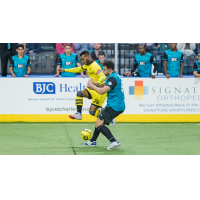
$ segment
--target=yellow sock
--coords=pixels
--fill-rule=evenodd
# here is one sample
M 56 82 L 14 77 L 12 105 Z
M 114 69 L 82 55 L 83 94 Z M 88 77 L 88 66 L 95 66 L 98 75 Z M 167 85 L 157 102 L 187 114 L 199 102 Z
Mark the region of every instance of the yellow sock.
M 93 116 L 97 117 L 98 117 L 98 116 L 100 112 L 100 110 L 96 110 L 95 115 Z
M 76 105 L 84 106 L 83 105 L 83 97 L 78 97 L 77 95 L 76 100 Z

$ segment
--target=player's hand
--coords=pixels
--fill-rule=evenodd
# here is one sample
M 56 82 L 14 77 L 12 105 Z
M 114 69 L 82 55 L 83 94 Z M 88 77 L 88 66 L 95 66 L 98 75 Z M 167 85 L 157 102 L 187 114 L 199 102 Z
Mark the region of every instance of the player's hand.
M 97 87 L 99 86 L 99 83 L 98 82 L 94 82 L 96 83 L 92 83 Z
M 57 77 L 60 75 L 58 74 L 53 75 L 56 77 Z
M 28 76 L 28 74 L 24 75 L 23 76 L 27 78 Z
M 127 72 L 123 74 L 126 76 L 132 76 L 131 70 L 130 72 Z
M 168 80 L 170 77 L 170 75 L 167 74 L 166 77 Z
M 12 77 L 16 77 L 16 76 L 13 72 Z
M 65 72 L 65 70 L 61 68 L 60 68 L 56 71 L 61 72 Z
M 155 75 L 151 75 L 151 78 L 155 79 L 156 78 Z
M 83 75 L 81 75 L 82 78 L 86 78 L 85 77 L 84 73 Z
M 183 75 L 180 74 L 179 77 L 182 78 L 183 78 Z
M 90 90 L 94 90 L 93 89 L 91 86 L 87 85 L 87 89 L 88 87 Z

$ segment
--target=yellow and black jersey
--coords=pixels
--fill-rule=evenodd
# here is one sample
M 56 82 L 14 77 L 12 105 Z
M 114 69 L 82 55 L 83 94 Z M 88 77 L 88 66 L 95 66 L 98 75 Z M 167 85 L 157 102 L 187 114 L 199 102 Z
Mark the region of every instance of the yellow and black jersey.
M 87 70 L 88 72 L 89 78 L 92 78 L 93 80 L 93 82 L 98 82 L 100 78 L 101 73 L 104 75 L 102 71 L 100 66 L 94 61 L 91 62 L 91 63 L 87 65 L 83 65 L 81 68 L 84 70 Z

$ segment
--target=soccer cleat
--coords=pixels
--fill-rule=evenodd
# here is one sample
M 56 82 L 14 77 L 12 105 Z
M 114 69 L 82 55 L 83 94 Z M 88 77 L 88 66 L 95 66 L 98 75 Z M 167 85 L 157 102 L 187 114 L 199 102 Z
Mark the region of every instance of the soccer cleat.
M 69 115 L 69 116 L 71 119 L 75 119 L 82 120 L 82 114 L 78 112 L 73 115 Z
M 116 126 L 116 122 L 115 118 L 111 121 L 111 124 L 114 128 Z
M 109 148 L 108 146 L 107 150 L 111 150 L 117 147 L 120 147 L 121 145 L 121 143 L 117 141 L 113 142 L 111 142 Z
M 96 141 L 91 142 L 90 139 L 88 142 L 83 144 L 85 146 L 96 146 Z

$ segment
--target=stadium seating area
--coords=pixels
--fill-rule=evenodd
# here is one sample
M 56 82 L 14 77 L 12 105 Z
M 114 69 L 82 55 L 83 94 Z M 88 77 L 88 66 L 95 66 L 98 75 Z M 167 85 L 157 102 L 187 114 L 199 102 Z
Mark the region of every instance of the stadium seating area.
M 56 71 L 56 61 L 55 61 L 57 56 L 56 47 L 56 43 L 41 43 L 41 50 L 38 54 L 33 56 L 29 56 L 32 64 L 31 74 L 39 75 L 39 74 L 43 75 L 46 74 L 50 75 L 55 73 Z M 138 48 L 137 50 L 138 44 L 136 43 L 119 43 L 118 46 L 118 67 L 119 71 L 118 71 L 121 76 L 124 72 L 128 72 L 133 66 L 134 61 L 134 57 L 138 52 Z M 168 49 L 169 47 L 169 43 L 161 43 L 159 48 L 158 49 L 156 45 L 152 45 L 150 51 L 155 57 L 157 61 L 158 65 L 158 73 L 161 74 L 163 73 L 163 59 L 164 51 Z M 188 56 L 185 58 L 183 75 L 191 75 L 193 71 L 192 67 L 198 53 L 198 45 L 200 44 L 196 44 L 195 55 Z M 110 60 L 114 61 L 115 55 L 115 44 L 113 43 L 102 43 L 102 45 L 101 49 L 106 52 L 107 55 Z M 26 50 L 30 49 L 29 48 L 29 44 L 27 42 L 26 46 Z M 9 70 L 9 66 L 7 70 L 9 75 L 10 74 Z M 0 68 L 0 75 L 1 73 L 1 66 Z

